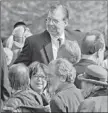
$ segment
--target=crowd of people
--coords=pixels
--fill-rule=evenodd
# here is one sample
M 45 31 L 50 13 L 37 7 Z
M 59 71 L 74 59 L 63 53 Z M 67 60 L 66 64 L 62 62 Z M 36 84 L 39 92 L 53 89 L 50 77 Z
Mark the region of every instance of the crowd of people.
M 67 112 L 65 113 L 74 112 L 108 112 L 108 107 L 107 109 L 108 101 L 107 99 L 108 97 L 108 44 L 106 43 L 108 39 L 107 32 L 108 28 L 106 26 L 104 32 L 100 32 L 98 29 L 94 30 L 84 33 L 79 30 L 70 30 L 68 27 L 69 13 L 66 7 L 60 4 L 57 4 L 50 7 L 46 21 L 46 30 L 39 34 L 33 35 L 30 30 L 24 22 L 17 22 L 14 26 L 14 28 L 11 36 L 7 39 L 5 43 L 5 48 L 1 43 L 1 59 L 2 63 L 1 70 L 1 108 L 3 112 L 28 112 L 32 113 L 45 112 L 52 112 L 50 113 L 56 112 L 60 113 Z

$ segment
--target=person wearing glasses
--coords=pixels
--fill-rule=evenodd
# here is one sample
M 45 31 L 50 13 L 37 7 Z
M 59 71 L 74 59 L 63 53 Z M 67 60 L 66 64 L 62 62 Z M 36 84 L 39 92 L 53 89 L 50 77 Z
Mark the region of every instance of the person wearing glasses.
M 10 84 L 12 88 L 12 93 L 9 99 L 6 101 L 2 110 L 4 112 L 8 111 L 7 112 L 11 111 L 16 112 L 26 112 L 30 113 L 41 112 L 48 112 L 49 108 L 48 106 L 48 102 L 44 95 L 42 95 L 44 86 L 46 81 L 47 75 L 47 66 L 44 65 L 37 62 L 33 62 L 35 63 L 31 64 L 29 68 L 23 64 L 21 63 L 12 65 L 9 70 L 9 78 Z M 30 73 L 29 71 L 30 68 Z
M 27 67 L 31 63 L 35 61 L 38 61 L 47 65 L 49 64 L 49 62 L 55 59 L 56 59 L 57 55 L 58 48 L 64 43 L 65 43 L 65 40 L 77 40 L 77 41 L 82 39 L 83 38 L 83 34 L 79 32 L 75 31 L 74 31 L 71 33 L 68 32 L 69 28 L 68 30 L 65 30 L 68 25 L 69 16 L 69 12 L 68 12 L 67 8 L 60 4 L 56 4 L 51 6 L 49 11 L 48 14 L 46 21 L 46 30 L 43 32 L 39 34 L 34 35 L 29 38 L 26 39 L 25 44 L 22 50 L 22 51 L 19 56 L 14 63 L 18 63 L 21 62 L 27 65 Z

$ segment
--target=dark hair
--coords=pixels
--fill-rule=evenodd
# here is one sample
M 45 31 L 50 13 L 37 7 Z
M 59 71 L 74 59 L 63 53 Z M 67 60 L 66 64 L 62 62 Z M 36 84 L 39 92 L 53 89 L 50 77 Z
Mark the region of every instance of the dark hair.
M 24 89 L 28 87 L 29 83 L 29 71 L 28 67 L 21 63 L 17 64 L 15 64 L 10 67 L 9 70 L 9 79 L 11 87 L 16 90 L 20 89 Z
M 45 74 L 46 78 L 48 73 L 48 68 L 45 64 L 37 62 L 36 60 L 35 62 L 31 63 L 29 67 L 29 74 L 31 79 L 32 75 L 35 75 L 41 68 L 42 70 Z
M 21 25 L 25 25 L 25 26 L 27 25 L 23 22 L 22 21 L 15 23 L 14 28 L 14 30 L 17 26 Z
M 100 51 L 98 50 L 104 47 L 104 42 L 101 41 L 104 40 L 104 37 L 101 37 L 104 35 L 98 31 L 94 30 L 96 31 L 88 32 L 82 41 L 81 48 L 82 55 L 83 54 L 90 55 L 95 53 L 96 52 Z M 94 39 L 90 40 L 89 37 L 90 36 L 95 36 Z

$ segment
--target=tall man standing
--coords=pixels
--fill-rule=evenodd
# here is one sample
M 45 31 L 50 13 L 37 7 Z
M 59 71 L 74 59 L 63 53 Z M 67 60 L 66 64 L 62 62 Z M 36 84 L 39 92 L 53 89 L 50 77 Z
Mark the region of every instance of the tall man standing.
M 47 65 L 51 60 L 56 59 L 57 55 L 57 52 L 60 45 L 64 43 L 66 39 L 71 40 L 78 40 L 80 37 L 80 41 L 82 39 L 83 35 L 84 34 L 74 31 L 72 31 L 72 33 L 67 32 L 65 29 L 68 24 L 69 14 L 67 9 L 63 6 L 59 4 L 55 5 L 50 7 L 52 8 L 50 8 L 46 22 L 46 29 L 43 33 L 31 36 L 31 37 L 26 39 L 25 44 L 21 53 L 17 60 L 14 62 L 17 63 L 22 62 L 28 66 L 28 65 L 34 61 L 38 61 L 43 63 Z

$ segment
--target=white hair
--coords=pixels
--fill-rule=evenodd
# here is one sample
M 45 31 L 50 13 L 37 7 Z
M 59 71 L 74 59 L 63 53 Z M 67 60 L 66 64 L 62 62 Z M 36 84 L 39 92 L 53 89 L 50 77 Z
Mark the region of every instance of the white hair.
M 55 68 L 54 67 L 55 71 L 54 71 L 57 76 L 62 76 L 65 80 L 67 82 L 74 82 L 76 75 L 76 71 L 72 64 L 67 60 L 62 58 L 58 58 L 60 59 L 52 60 L 54 61 L 50 62 L 49 66 L 54 66 Z

